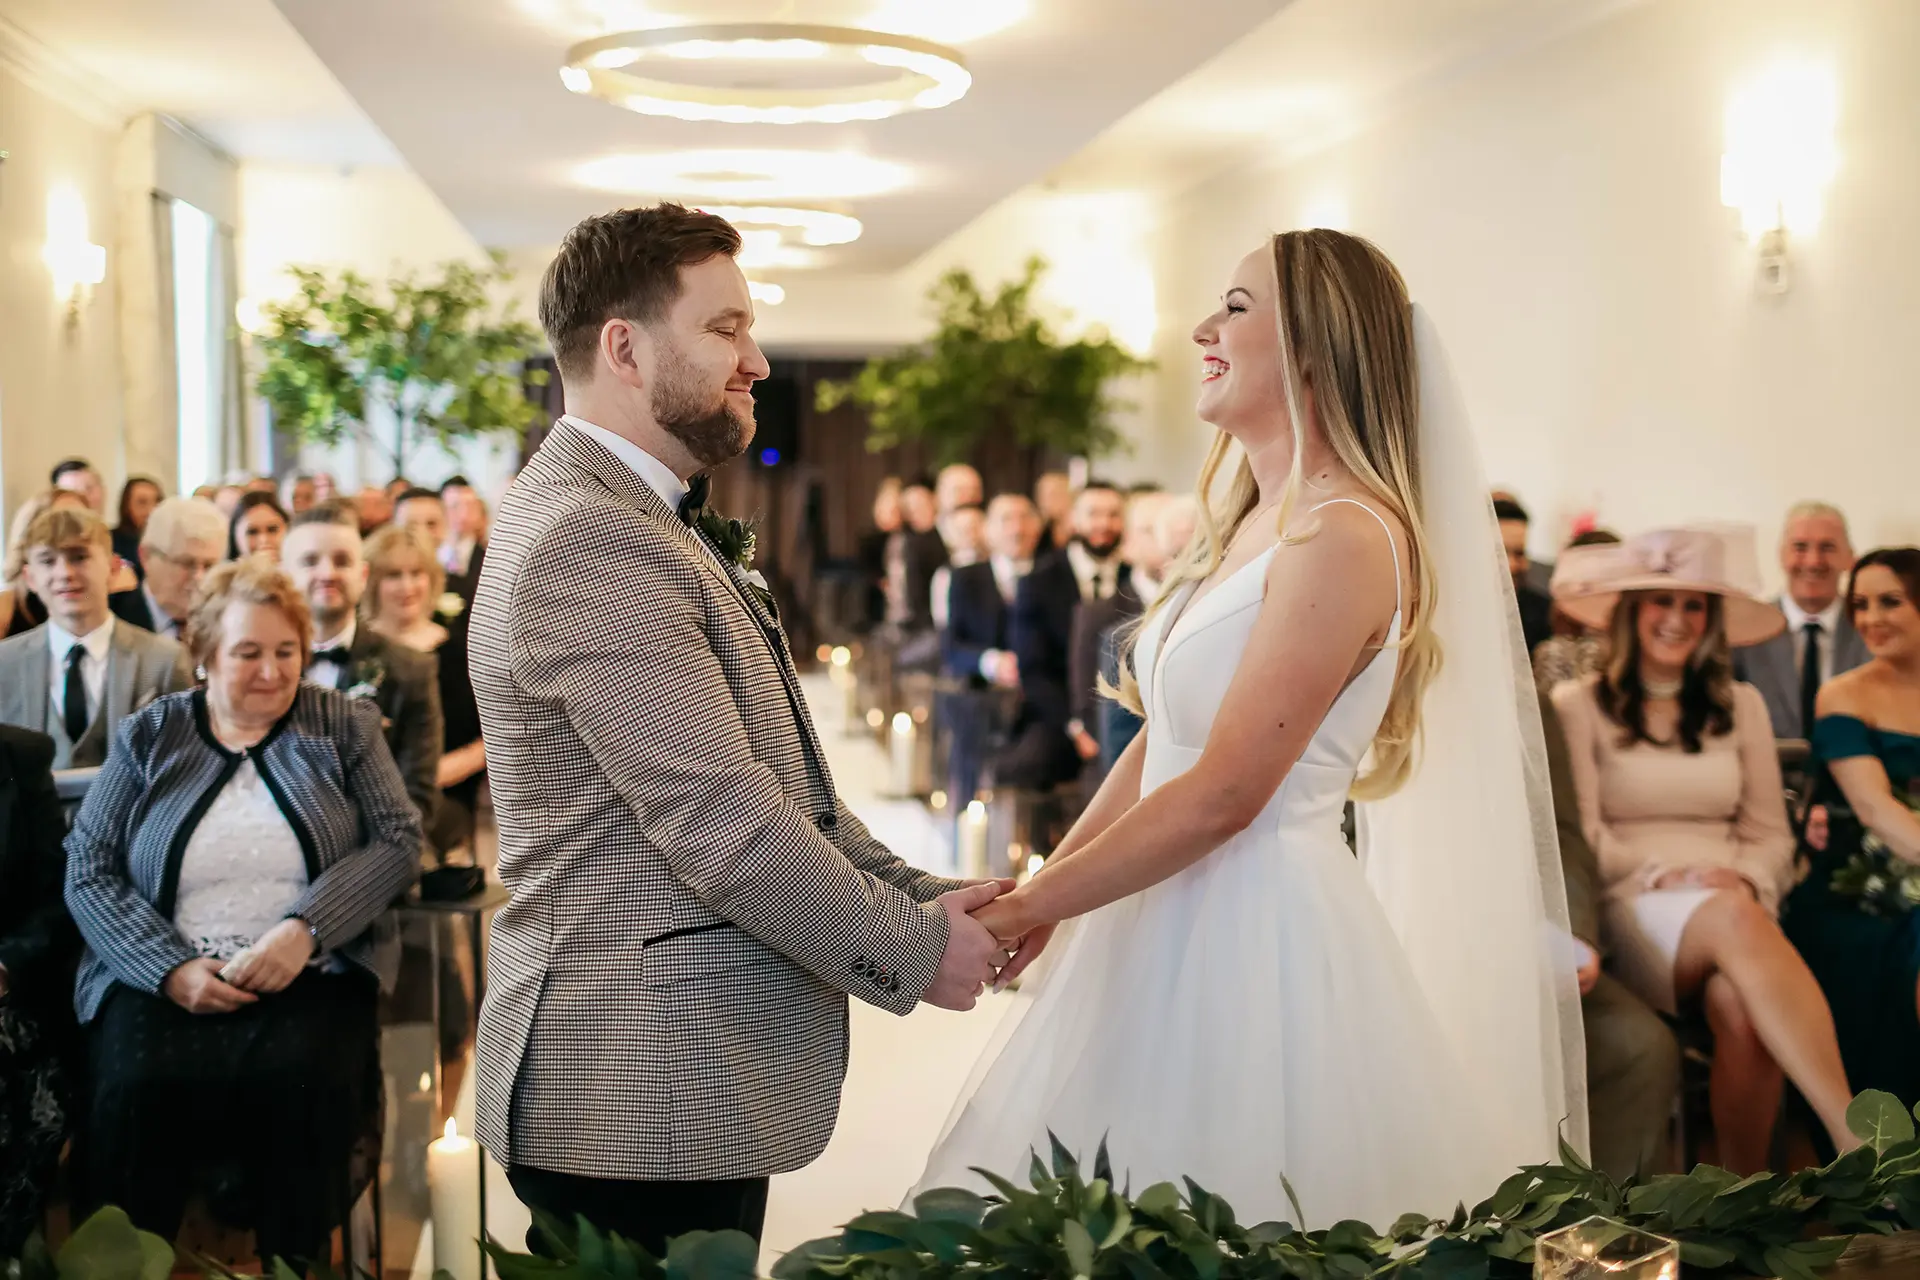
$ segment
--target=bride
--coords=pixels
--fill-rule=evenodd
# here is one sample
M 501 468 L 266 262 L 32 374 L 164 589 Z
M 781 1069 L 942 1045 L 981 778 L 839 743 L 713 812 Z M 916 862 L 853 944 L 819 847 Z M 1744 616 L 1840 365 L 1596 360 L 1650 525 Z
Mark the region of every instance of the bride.
M 1086 1156 L 1106 1137 L 1117 1176 L 1136 1190 L 1186 1176 L 1230 1201 L 1243 1222 L 1292 1218 L 1281 1175 L 1297 1191 L 1307 1227 L 1353 1217 L 1384 1227 L 1409 1210 L 1439 1216 L 1483 1198 L 1517 1165 L 1554 1159 L 1559 1134 L 1584 1148 L 1584 1071 L 1578 1002 L 1539 728 L 1484 478 L 1443 358 L 1393 265 L 1369 242 L 1331 230 L 1278 234 L 1240 262 L 1217 310 L 1194 330 L 1204 366 L 1197 414 L 1220 430 L 1199 480 L 1209 506 L 1199 535 L 1132 637 L 1123 697 L 1147 722 L 1040 875 L 976 913 L 1012 953 L 1002 986 L 1059 936 L 995 1034 L 916 1188 L 984 1185 L 972 1168 L 1016 1176 L 1051 1132 Z M 1341 822 L 1349 794 L 1359 803 L 1361 858 L 1346 847 Z

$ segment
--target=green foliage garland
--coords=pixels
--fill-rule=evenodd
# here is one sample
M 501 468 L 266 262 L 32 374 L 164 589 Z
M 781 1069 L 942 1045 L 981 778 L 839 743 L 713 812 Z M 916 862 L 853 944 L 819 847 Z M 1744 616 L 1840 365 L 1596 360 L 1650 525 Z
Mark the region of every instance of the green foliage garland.
M 1839 1260 L 1854 1235 L 1920 1230 L 1920 1145 L 1913 1116 L 1892 1095 L 1867 1091 L 1854 1100 L 1847 1119 L 1864 1144 L 1820 1169 L 1740 1177 L 1712 1166 L 1621 1185 L 1562 1145 L 1562 1162 L 1521 1169 L 1471 1212 L 1463 1205 L 1445 1220 L 1405 1214 L 1384 1233 L 1352 1220 L 1309 1232 L 1282 1221 L 1243 1227 L 1227 1202 L 1191 1181 L 1155 1184 L 1136 1196 L 1117 1188 L 1104 1142 L 1087 1177 L 1075 1157 L 1054 1139 L 1050 1165 L 1034 1155 L 1026 1189 L 982 1171 L 997 1193 L 988 1198 L 960 1189 L 935 1189 L 916 1198 L 912 1211 L 865 1212 L 834 1235 L 799 1246 L 774 1268 L 775 1280 L 1383 1280 L 1517 1280 L 1530 1275 L 1536 1239 L 1597 1214 L 1680 1241 L 1688 1274 L 1749 1275 L 1811 1280 Z M 695 1232 L 671 1241 L 665 1260 L 580 1221 L 572 1230 L 536 1214 L 552 1258 L 535 1258 L 489 1242 L 485 1247 L 501 1280 L 756 1280 L 758 1247 L 741 1232 Z M 135 1231 L 121 1211 L 107 1208 L 82 1225 L 56 1255 L 33 1238 L 20 1259 L 0 1264 L 5 1280 L 165 1280 L 173 1253 L 159 1238 Z M 270 1274 L 292 1280 L 293 1272 L 278 1263 Z M 1290 1186 L 1285 1187 L 1296 1218 L 1302 1216 Z M 207 1272 L 224 1280 L 231 1273 L 210 1264 Z
M 968 460 L 981 436 L 1010 434 L 1023 446 L 1036 446 L 1069 456 L 1099 457 L 1116 451 L 1124 442 L 1110 419 L 1124 405 L 1112 398 L 1108 386 L 1113 378 L 1151 368 L 1151 362 L 1136 358 L 1102 332 L 1069 342 L 1060 340 L 1033 310 L 1034 291 L 1046 264 L 1031 257 L 1021 276 L 988 297 L 965 269 L 947 271 L 928 294 L 939 320 L 935 333 L 919 346 L 869 361 L 849 382 L 822 382 L 816 392 L 817 407 L 826 412 L 851 399 L 867 412 L 870 422 L 869 449 L 876 452 L 913 439 L 927 442 L 937 464 Z
M 495 307 L 491 290 L 511 278 L 498 253 L 489 268 L 456 261 L 443 265 L 438 279 L 393 278 L 380 290 L 352 270 L 335 276 L 316 268 L 294 267 L 295 296 L 265 305 L 255 344 L 263 365 L 256 385 L 271 407 L 276 427 L 296 441 L 335 445 L 351 437 L 370 440 L 386 452 L 400 475 L 417 445 L 429 440 L 448 447 L 460 440 L 492 433 L 522 433 L 541 413 L 526 397 L 522 380 L 544 383 L 544 371 L 523 375 L 523 362 L 541 345 L 537 329 L 515 315 L 513 306 Z M 371 406 L 386 406 L 395 423 L 392 441 L 375 440 L 367 420 Z

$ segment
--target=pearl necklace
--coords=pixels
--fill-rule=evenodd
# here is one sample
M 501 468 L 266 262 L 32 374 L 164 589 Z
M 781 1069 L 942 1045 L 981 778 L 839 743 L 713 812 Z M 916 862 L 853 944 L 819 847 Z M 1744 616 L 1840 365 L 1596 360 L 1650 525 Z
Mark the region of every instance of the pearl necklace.
M 1642 675 L 1643 691 L 1647 700 L 1672 700 L 1678 698 L 1684 687 L 1684 677 L 1669 682 L 1655 680 Z

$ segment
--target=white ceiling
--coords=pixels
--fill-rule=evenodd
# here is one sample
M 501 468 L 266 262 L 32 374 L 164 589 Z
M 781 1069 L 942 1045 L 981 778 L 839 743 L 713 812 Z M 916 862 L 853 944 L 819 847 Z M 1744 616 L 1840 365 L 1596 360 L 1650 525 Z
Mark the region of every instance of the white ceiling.
M 575 170 L 607 155 L 729 148 L 853 152 L 905 167 L 908 179 L 898 191 L 848 202 L 867 227 L 858 243 L 821 252 L 822 265 L 860 271 L 885 270 L 908 262 L 992 205 L 1067 159 L 1110 124 L 1275 13 L 1287 0 L 1208 0 L 1204 8 L 1168 0 L 490 0 L 277 0 L 279 8 L 412 167 L 482 244 L 551 245 L 582 216 L 659 193 L 642 189 L 616 194 L 583 186 Z M 704 124 L 647 117 L 565 91 L 556 74 L 567 46 L 581 37 L 629 26 L 745 19 L 887 25 L 896 30 L 937 35 L 959 18 L 980 26 L 1024 7 L 1028 15 L 992 33 L 957 42 L 975 79 L 971 93 L 956 106 L 864 124 L 793 126 Z
M 60 60 L 60 74 L 84 79 L 79 89 L 121 118 L 151 109 L 175 116 L 234 156 L 263 162 L 380 165 L 399 164 L 399 156 L 314 53 L 268 0 L 0 0 L 0 32 L 8 24 Z

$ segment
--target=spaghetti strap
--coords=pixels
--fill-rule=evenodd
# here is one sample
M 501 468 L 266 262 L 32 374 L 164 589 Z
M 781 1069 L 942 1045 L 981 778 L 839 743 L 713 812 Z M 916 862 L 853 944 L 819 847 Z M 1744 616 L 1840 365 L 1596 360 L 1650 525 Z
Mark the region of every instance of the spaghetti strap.
M 1403 610 L 1403 586 L 1397 546 L 1390 527 L 1384 519 L 1372 506 L 1351 498 L 1336 498 L 1310 509 L 1309 515 L 1328 506 L 1343 503 L 1356 506 L 1373 516 L 1387 534 L 1390 551 L 1392 555 L 1395 573 L 1396 595 L 1396 616 Z

